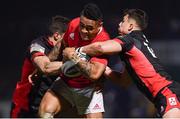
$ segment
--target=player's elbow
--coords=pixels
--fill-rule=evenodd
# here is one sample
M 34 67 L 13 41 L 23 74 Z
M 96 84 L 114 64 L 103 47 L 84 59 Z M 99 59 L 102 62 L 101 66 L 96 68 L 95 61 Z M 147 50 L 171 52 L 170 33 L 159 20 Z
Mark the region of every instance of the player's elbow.
M 98 81 L 96 80 L 100 79 L 100 77 L 104 74 L 102 73 L 106 70 L 95 70 L 97 71 L 92 71 L 90 76 L 89 77 L 91 81 Z
M 93 74 L 89 76 L 89 77 L 91 81 L 95 81 L 99 79 L 101 75 L 97 74 Z
M 94 52 L 98 55 L 102 55 L 104 52 L 104 50 L 103 50 L 101 42 L 97 42 L 95 43 L 94 44 L 94 48 L 93 46 Z
M 44 74 L 48 74 L 47 75 L 52 73 L 52 71 L 48 69 L 44 69 Z

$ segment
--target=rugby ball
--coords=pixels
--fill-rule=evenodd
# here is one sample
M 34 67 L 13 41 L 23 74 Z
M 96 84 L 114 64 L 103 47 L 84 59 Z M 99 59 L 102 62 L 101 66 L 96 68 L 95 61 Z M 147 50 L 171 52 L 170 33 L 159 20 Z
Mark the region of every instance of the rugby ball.
M 68 77 L 76 77 L 81 75 L 81 72 L 80 71 L 74 62 L 70 60 L 67 61 L 62 65 L 61 70 L 64 75 Z M 84 53 L 78 53 L 77 51 L 77 55 L 82 59 L 80 60 L 89 61 L 90 57 Z
M 64 75 L 68 77 L 76 77 L 81 75 L 81 73 L 75 65 L 77 65 L 72 61 L 69 60 L 67 61 L 62 65 L 61 70 Z

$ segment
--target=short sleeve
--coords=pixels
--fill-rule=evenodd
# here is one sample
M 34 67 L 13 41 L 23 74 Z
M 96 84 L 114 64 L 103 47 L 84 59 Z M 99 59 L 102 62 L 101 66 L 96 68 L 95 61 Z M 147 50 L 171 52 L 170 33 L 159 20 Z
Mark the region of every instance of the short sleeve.
M 121 37 L 123 36 L 119 36 L 113 39 L 115 41 L 121 44 L 122 48 L 123 53 L 124 52 L 128 52 L 134 45 L 134 40 L 133 39 L 130 35 L 126 35 L 126 36 Z
M 32 42 L 29 48 L 29 52 L 31 60 L 38 56 L 44 56 L 45 54 L 45 47 L 39 42 L 34 42 L 36 41 Z

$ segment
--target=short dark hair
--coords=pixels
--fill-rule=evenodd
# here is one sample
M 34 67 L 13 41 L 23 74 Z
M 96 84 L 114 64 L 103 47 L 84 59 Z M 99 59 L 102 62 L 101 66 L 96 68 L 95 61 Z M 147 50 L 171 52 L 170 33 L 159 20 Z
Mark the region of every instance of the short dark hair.
M 96 4 L 92 3 L 89 3 L 85 5 L 83 10 L 82 10 L 80 14 L 82 17 L 82 15 L 89 19 L 97 21 L 102 21 L 103 19 L 103 15 L 100 9 Z
M 148 23 L 148 17 L 145 11 L 144 11 L 140 9 L 126 9 L 125 11 L 124 9 L 123 16 L 128 15 L 129 15 L 129 18 L 131 18 L 135 20 L 140 28 L 143 30 L 147 27 Z
M 49 23 L 48 26 L 48 28 L 47 35 L 51 35 L 50 36 L 54 34 L 56 32 L 60 33 L 61 34 L 65 33 L 66 30 L 69 22 L 70 22 L 70 19 L 67 18 L 62 16 L 57 15 L 53 17 L 52 18 Z

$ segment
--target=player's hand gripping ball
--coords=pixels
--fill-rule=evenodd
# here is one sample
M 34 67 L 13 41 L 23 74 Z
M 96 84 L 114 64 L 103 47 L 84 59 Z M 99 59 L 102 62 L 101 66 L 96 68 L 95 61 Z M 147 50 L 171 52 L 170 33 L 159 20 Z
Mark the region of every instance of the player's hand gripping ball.
M 67 61 L 62 65 L 61 70 L 64 75 L 68 77 L 76 77 L 81 75 L 81 72 L 80 71 L 74 62 L 70 60 Z M 80 51 L 80 48 L 77 48 L 75 52 L 76 52 L 76 54 L 82 59 L 80 60 L 89 61 L 90 58 L 87 54 Z

